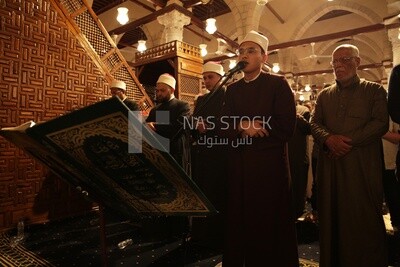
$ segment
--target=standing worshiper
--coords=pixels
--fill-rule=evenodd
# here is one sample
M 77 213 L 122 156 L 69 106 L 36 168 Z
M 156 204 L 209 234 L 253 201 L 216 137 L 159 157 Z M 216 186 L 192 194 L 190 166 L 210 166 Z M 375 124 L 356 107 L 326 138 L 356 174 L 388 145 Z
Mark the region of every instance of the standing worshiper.
M 149 115 L 146 120 L 148 126 L 159 135 L 168 139 L 169 143 L 170 154 L 183 169 L 190 175 L 190 148 L 185 131 L 181 131 L 183 125 L 184 117 L 189 116 L 190 108 L 188 103 L 178 99 L 174 95 L 176 81 L 174 77 L 167 73 L 159 76 L 156 85 L 155 93 L 157 105 L 151 109 Z M 188 217 L 172 217 L 163 217 L 146 220 L 143 220 L 144 230 L 153 233 L 158 232 L 162 238 L 180 237 L 184 238 L 189 231 Z
M 320 232 L 320 248 L 321 252 L 320 267 L 345 267 L 349 266 L 376 267 L 387 267 L 387 256 L 385 236 L 385 227 L 382 215 L 382 201 L 383 197 L 382 178 L 382 169 L 381 138 L 388 130 L 388 115 L 385 89 L 379 84 L 359 79 L 357 69 L 360 64 L 359 49 L 353 45 L 345 44 L 337 47 L 332 54 L 332 65 L 336 79 L 336 83 L 321 91 L 318 96 L 314 112 L 311 118 L 312 136 L 320 145 L 317 170 L 318 184 L 318 213 Z
M 170 153 L 181 167 L 188 173 L 190 173 L 189 167 L 190 163 L 190 157 L 188 157 L 189 150 L 185 136 L 185 132 L 181 130 L 185 116 L 188 116 L 190 112 L 190 108 L 188 103 L 178 99 L 174 95 L 176 81 L 174 77 L 169 74 L 161 74 L 156 83 L 156 99 L 157 105 L 153 108 L 151 110 L 146 120 L 148 126 L 158 134 L 170 140 Z M 167 123 L 163 121 L 159 123 L 157 122 L 157 111 L 163 111 L 158 114 L 160 117 L 164 117 L 163 112 L 168 112 L 169 116 L 169 122 Z
M 218 214 L 212 215 L 205 217 L 193 217 L 192 228 L 192 240 L 199 245 L 215 249 L 221 250 L 223 245 L 223 235 L 225 227 L 226 197 L 227 182 L 226 167 L 226 148 L 217 144 L 208 144 L 205 142 L 209 137 L 214 140 L 218 140 L 216 128 L 217 119 L 220 117 L 225 93 L 225 88 L 216 88 L 216 85 L 224 74 L 223 66 L 215 62 L 207 62 L 203 67 L 203 78 L 205 86 L 209 93 L 198 97 L 193 114 L 197 119 L 195 136 L 197 141 L 192 148 L 194 157 L 192 166 L 194 167 L 193 174 L 193 179 L 202 191 L 218 211 Z
M 389 81 L 388 94 L 388 108 L 391 119 L 398 124 L 400 124 L 400 65 L 396 65 L 392 70 Z M 400 186 L 400 146 L 397 152 L 396 159 L 396 166 L 397 188 L 399 188 Z M 398 220 L 399 225 L 394 225 L 399 233 L 400 223 L 400 215 L 398 214 L 394 216 L 399 219 Z M 400 131 L 397 128 L 397 132 L 399 135 Z M 400 197 L 400 196 L 397 196 L 397 202 Z M 393 141 L 392 139 L 388 141 Z
M 227 155 L 228 161 L 228 192 L 226 238 L 223 255 L 223 267 L 241 266 L 271 266 L 290 267 L 299 266 L 295 228 L 295 224 L 292 214 L 291 191 L 290 178 L 288 164 L 287 143 L 294 133 L 296 117 L 295 101 L 292 91 L 284 77 L 262 72 L 262 66 L 267 61 L 268 38 L 252 30 L 245 37 L 239 45 L 239 61 L 245 62 L 243 78 L 227 86 L 225 101 L 220 122 L 220 134 L 228 138 L 232 147 Z
M 384 135 L 382 139 L 384 160 L 383 177 L 383 183 L 385 200 L 390 212 L 390 218 L 393 229 L 394 234 L 396 235 L 400 233 L 400 180 L 396 178 L 396 156 L 398 152 L 398 148 L 400 141 L 399 125 L 397 123 L 393 123 L 390 119 L 389 124 L 389 131 Z
M 140 109 L 139 108 L 138 104 L 134 101 L 129 99 L 125 93 L 126 93 L 126 83 L 122 81 L 117 80 L 113 80 L 110 86 L 110 88 L 112 96 L 115 96 L 119 98 L 130 110 L 134 111 L 138 111 Z
M 390 77 L 388 91 L 388 108 L 390 116 L 393 122 L 400 124 L 400 65 L 396 65 L 392 70 Z M 396 175 L 399 182 L 400 180 L 400 172 L 399 168 L 400 164 L 400 146 L 397 154 L 396 161 Z
M 400 124 L 400 64 L 395 66 L 392 70 L 389 81 L 388 94 L 388 108 L 391 119 L 396 123 Z M 400 160 L 399 156 L 398 159 Z
M 298 105 L 296 107 L 296 125 L 293 137 L 289 140 L 288 145 L 290 169 L 292 185 L 293 199 L 294 219 L 296 220 L 304 213 L 305 207 L 308 178 L 309 159 L 308 154 L 308 137 L 311 133 L 309 120 L 310 116 L 310 112 L 308 108 L 304 106 Z

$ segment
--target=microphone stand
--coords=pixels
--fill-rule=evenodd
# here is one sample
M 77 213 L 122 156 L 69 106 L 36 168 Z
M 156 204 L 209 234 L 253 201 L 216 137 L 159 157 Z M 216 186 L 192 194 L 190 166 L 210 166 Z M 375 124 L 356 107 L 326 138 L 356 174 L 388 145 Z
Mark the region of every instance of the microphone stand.
M 207 103 L 216 95 L 218 91 L 222 90 L 222 88 L 233 75 L 237 72 L 241 70 L 240 68 L 239 70 L 233 71 L 228 72 L 221 76 L 217 83 L 214 86 L 209 95 L 204 101 L 201 106 L 197 109 L 196 108 L 197 112 L 192 113 L 192 117 L 195 117 L 199 115 L 201 111 L 203 111 Z M 182 133 L 184 129 L 183 125 L 180 128 L 170 141 L 175 141 Z
M 214 96 L 215 95 L 220 91 L 227 82 L 233 75 L 233 74 L 237 72 L 228 72 L 221 76 L 217 83 L 216 83 L 206 99 L 204 99 L 204 101 L 196 110 L 198 111 L 192 114 L 192 116 L 195 117 L 199 115 L 206 105 Z

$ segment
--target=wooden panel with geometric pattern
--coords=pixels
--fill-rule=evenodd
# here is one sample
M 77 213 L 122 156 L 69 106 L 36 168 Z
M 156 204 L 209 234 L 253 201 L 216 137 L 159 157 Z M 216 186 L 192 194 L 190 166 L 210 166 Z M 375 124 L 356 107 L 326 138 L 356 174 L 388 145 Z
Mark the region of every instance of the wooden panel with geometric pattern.
M 40 121 L 45 121 L 75 109 L 83 107 L 109 97 L 108 83 L 101 71 L 68 27 L 66 22 L 49 1 L 23 0 L 25 1 L 1 1 L 0 20 L 0 127 L 8 127 L 18 125 L 29 120 Z M 13 227 L 22 216 L 30 223 L 44 221 L 52 218 L 63 217 L 87 209 L 91 204 L 78 194 L 76 190 L 70 187 L 45 168 L 0 136 L 0 230 Z
M 133 71 L 100 21 L 89 5 L 87 1 L 77 0 L 63 0 L 59 1 L 51 0 L 51 3 L 58 9 L 59 15 L 65 17 L 68 27 L 79 41 L 81 45 L 96 64 L 102 72 L 106 80 L 110 82 L 114 79 L 122 80 L 126 82 L 127 86 L 127 96 L 138 102 L 139 106 L 142 111 L 148 111 L 153 107 L 153 103 L 137 79 Z

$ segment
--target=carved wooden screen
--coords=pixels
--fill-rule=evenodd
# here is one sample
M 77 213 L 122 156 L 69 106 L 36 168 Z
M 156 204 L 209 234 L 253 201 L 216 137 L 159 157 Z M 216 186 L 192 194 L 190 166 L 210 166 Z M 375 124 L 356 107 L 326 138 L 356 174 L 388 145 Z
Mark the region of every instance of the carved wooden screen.
M 92 59 L 102 71 L 108 82 L 110 82 L 114 79 L 122 80 L 126 82 L 127 86 L 127 96 L 138 102 L 143 111 L 147 111 L 154 105 L 138 81 L 133 71 L 120 52 L 102 24 L 86 1 L 78 0 L 62 0 L 60 1 L 50 0 L 59 10 L 59 14 L 64 16 L 71 30 Z
M 181 87 L 180 86 L 181 91 L 180 95 L 180 99 L 189 103 L 193 112 L 194 107 L 195 97 L 195 96 L 199 94 L 199 89 L 201 85 L 199 79 L 195 77 L 183 74 L 180 74 L 179 77 L 180 77 L 180 81 Z
M 203 60 L 201 56 L 199 47 L 183 42 L 175 40 L 149 49 L 142 53 L 136 53 L 136 62 L 133 64 L 139 73 L 147 66 L 155 67 L 159 63 L 161 67 L 163 61 L 169 60 L 173 66 L 174 70 L 174 75 L 177 81 L 175 94 L 178 98 L 188 102 L 191 106 L 193 110 L 195 96 L 200 93 L 202 78 L 202 68 Z M 154 87 L 158 77 L 157 75 L 152 79 Z
M 127 81 L 128 95 L 141 103 L 141 107 L 144 111 L 153 105 L 140 86 L 129 67 L 93 17 L 91 11 L 80 1 L 70 1 L 54 2 L 50 0 L 24 0 L 22 1 L 0 1 L 0 127 L 9 127 L 18 125 L 29 120 L 45 121 L 75 109 L 86 106 L 109 97 L 108 84 L 113 77 Z M 91 207 L 91 203 L 84 200 L 76 190 L 68 186 L 52 173 L 4 139 L 0 137 L 0 229 L 15 227 L 17 221 L 23 217 L 30 223 L 62 217 Z M 82 23 L 82 30 L 77 26 L 77 22 Z

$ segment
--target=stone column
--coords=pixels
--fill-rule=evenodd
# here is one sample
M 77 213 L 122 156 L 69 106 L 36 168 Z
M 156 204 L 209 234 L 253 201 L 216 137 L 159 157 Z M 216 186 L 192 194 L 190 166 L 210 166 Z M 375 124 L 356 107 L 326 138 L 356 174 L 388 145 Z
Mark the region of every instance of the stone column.
M 183 4 L 181 0 L 167 0 L 167 5 L 166 3 L 167 6 L 171 4 L 176 4 L 180 6 L 183 6 Z
M 292 90 L 296 90 L 296 88 L 292 88 L 292 86 L 294 82 L 294 77 L 293 73 L 289 72 L 287 73 L 284 74 L 284 75 L 290 86 L 291 86 Z
M 399 34 L 400 33 L 399 28 L 392 28 L 394 29 L 389 29 L 388 32 L 389 39 L 392 45 L 393 59 L 393 64 L 394 66 L 400 64 L 400 39 L 398 38 Z
M 183 28 L 184 26 L 189 24 L 191 19 L 187 16 L 179 12 L 179 11 L 174 10 L 158 17 L 157 18 L 157 19 L 159 23 L 165 26 L 164 30 L 164 34 L 163 34 L 165 39 L 163 43 L 167 43 L 175 40 L 182 41 L 183 39 Z
M 392 68 L 392 62 L 387 60 L 388 61 L 383 61 L 382 64 L 384 68 L 385 74 L 386 74 L 385 77 L 382 78 L 381 83 L 387 91 L 388 89 L 388 82 Z

